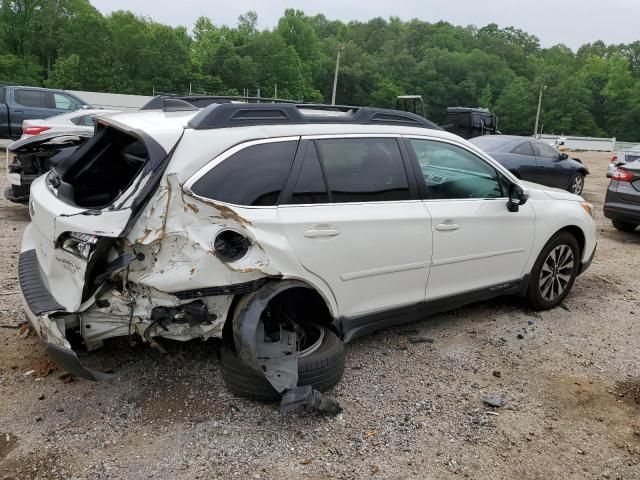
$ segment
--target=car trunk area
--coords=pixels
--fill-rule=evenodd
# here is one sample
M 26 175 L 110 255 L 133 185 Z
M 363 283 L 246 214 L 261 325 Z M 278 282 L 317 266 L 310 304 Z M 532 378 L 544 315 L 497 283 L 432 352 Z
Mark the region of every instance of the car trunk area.
M 109 127 L 99 129 L 95 136 L 72 155 L 56 166 L 49 180 L 50 185 L 56 189 L 58 197 L 68 203 L 82 208 L 99 209 L 107 207 L 124 191 L 128 188 L 141 171 L 149 156 L 147 148 L 142 140 L 126 132 Z

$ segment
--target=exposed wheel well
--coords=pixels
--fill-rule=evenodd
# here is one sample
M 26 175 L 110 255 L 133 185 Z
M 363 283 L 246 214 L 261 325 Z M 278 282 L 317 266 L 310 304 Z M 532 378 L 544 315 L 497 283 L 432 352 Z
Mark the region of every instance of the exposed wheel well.
M 580 250 L 580 261 L 582 258 L 582 253 L 584 250 L 586 241 L 585 236 L 583 232 L 579 227 L 574 225 L 570 226 L 566 226 L 555 233 L 563 232 L 567 232 L 573 235 L 576 239 L 578 243 Z
M 310 322 L 327 327 L 335 332 L 332 322 L 333 318 L 324 298 L 318 291 L 311 287 L 305 287 L 299 282 L 295 282 L 299 285 L 292 285 L 292 287 L 281 292 L 269 301 L 269 307 L 276 303 L 287 303 L 289 308 L 293 308 L 300 315 L 304 315 Z M 227 313 L 222 335 L 223 341 L 228 341 L 233 339 L 233 318 L 237 307 L 243 295 L 236 295 L 233 299 L 230 307 Z

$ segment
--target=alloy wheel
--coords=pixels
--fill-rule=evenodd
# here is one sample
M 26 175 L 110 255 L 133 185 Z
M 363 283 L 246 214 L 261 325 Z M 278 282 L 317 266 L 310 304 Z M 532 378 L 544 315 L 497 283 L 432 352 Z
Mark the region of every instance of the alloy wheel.
M 583 189 L 584 183 L 584 179 L 582 176 L 578 175 L 574 178 L 571 188 L 572 193 L 577 194 L 581 194 Z
M 571 281 L 574 265 L 574 255 L 572 250 L 566 243 L 555 247 L 549 254 L 545 260 L 542 267 L 539 280 L 539 285 L 540 293 L 543 299 L 550 302 L 561 296 L 567 288 Z

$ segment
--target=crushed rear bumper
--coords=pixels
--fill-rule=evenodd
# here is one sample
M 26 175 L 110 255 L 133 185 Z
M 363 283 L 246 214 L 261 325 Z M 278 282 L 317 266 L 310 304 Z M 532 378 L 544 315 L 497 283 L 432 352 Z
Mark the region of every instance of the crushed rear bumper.
M 28 250 L 21 253 L 19 259 L 19 280 L 25 315 L 30 324 L 46 347 L 46 351 L 50 359 L 63 369 L 78 377 L 94 380 L 101 380 L 109 378 L 109 375 L 88 369 L 81 364 L 76 354 L 72 349 L 64 334 L 64 319 L 52 315 L 65 311 L 63 307 L 53 298 L 42 279 L 35 250 Z

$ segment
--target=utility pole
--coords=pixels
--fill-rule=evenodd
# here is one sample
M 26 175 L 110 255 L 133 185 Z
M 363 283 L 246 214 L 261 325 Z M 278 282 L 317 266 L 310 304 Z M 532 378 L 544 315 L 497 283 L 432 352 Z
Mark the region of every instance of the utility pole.
M 274 87 L 274 98 L 277 99 L 278 97 L 278 91 L 277 82 Z
M 534 137 L 537 137 L 538 133 L 538 128 L 541 110 L 543 92 L 547 89 L 547 88 L 546 84 L 540 88 L 539 97 L 539 99 L 537 111 L 535 124 L 534 133 Z
M 343 49 L 344 49 L 344 44 L 339 44 L 338 49 L 336 63 L 334 78 L 332 96 L 332 105 L 335 105 L 336 93 L 339 68 L 341 54 Z

